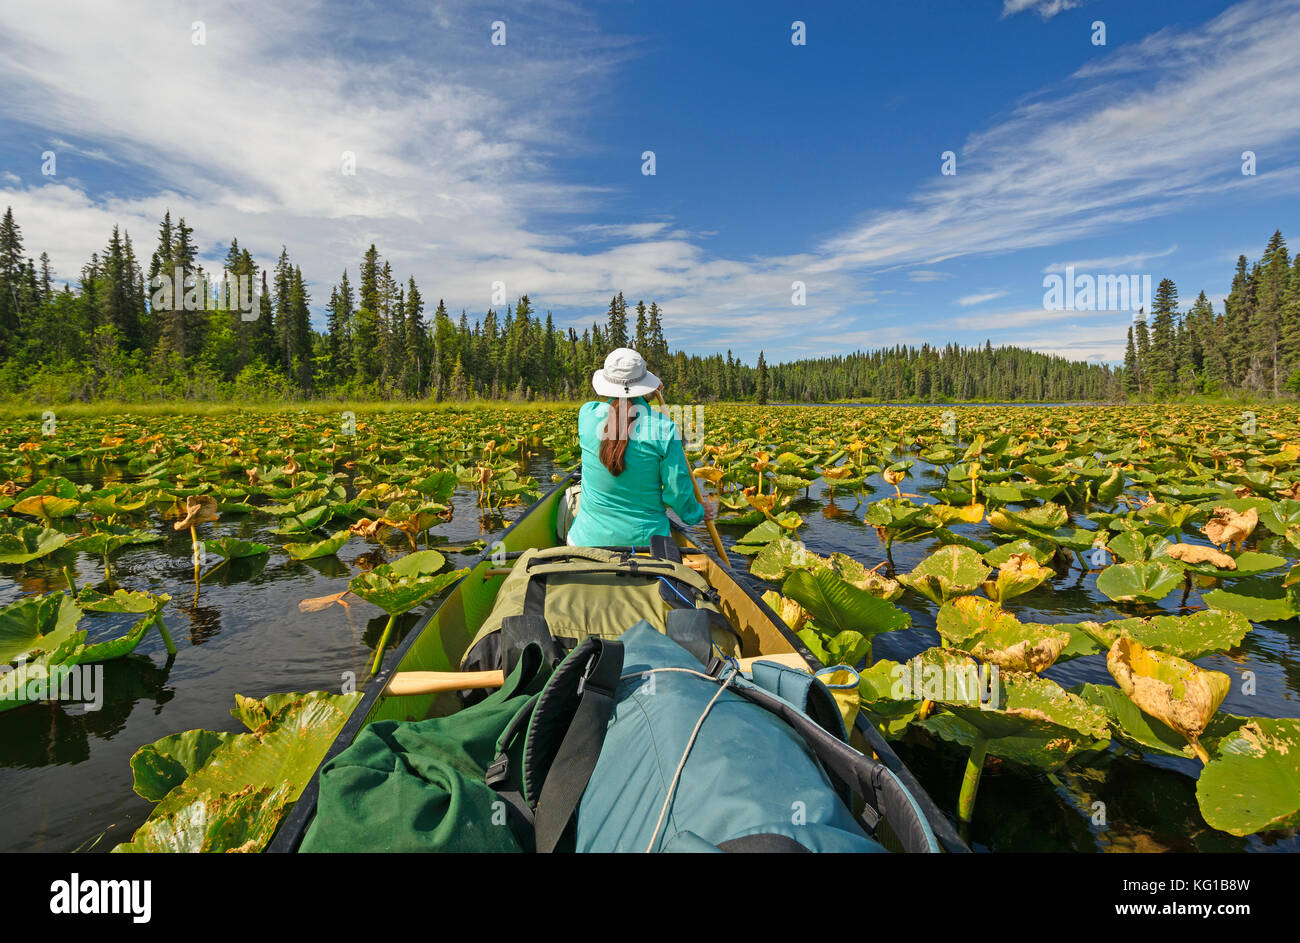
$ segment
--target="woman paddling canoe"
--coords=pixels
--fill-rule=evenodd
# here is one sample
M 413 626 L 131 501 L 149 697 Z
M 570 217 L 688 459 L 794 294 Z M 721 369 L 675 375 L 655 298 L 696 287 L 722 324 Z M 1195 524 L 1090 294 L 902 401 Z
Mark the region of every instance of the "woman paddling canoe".
M 698 498 L 677 427 L 669 417 L 650 409 L 646 397 L 659 394 L 662 382 L 647 369 L 644 358 L 631 348 L 618 348 L 609 354 L 602 369 L 594 373 L 591 386 L 608 402 L 590 401 L 579 412 L 579 434 L 583 463 L 581 503 L 566 542 L 578 546 L 647 546 L 653 536 L 667 537 L 672 531 L 665 509 L 671 508 L 686 525 L 713 521 L 717 507 Z

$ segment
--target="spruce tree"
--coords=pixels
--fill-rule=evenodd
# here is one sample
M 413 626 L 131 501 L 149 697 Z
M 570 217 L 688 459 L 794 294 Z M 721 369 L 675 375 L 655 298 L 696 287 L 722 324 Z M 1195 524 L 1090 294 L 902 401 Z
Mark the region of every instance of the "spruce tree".
M 635 341 L 633 347 L 645 357 L 647 353 L 647 342 L 649 338 L 646 306 L 643 300 L 639 300 L 636 307 Z
M 1261 264 L 1257 282 L 1254 333 L 1259 360 L 1273 395 L 1277 395 L 1285 378 L 1282 374 L 1283 360 L 1284 309 L 1290 285 L 1291 271 L 1289 254 L 1280 230 L 1276 230 L 1268 242 Z
M 1140 309 L 1133 326 L 1137 356 L 1138 370 L 1138 389 L 1140 395 L 1145 395 L 1151 392 L 1151 382 L 1149 376 L 1149 366 L 1151 362 L 1150 339 L 1144 310 Z
M 627 326 L 625 308 L 622 303 L 621 293 L 612 298 L 607 317 L 607 324 L 605 334 L 610 350 L 628 346 Z
M 1178 299 L 1176 286 L 1172 280 L 1165 278 L 1159 284 L 1153 300 L 1151 316 L 1151 346 L 1149 367 L 1146 371 L 1151 392 L 1158 397 L 1168 396 L 1174 391 L 1177 373 L 1181 365 L 1177 361 L 1176 328 L 1175 321 Z
M 1134 332 L 1131 324 L 1127 331 L 1127 338 L 1124 361 L 1125 392 L 1132 397 L 1140 394 L 1138 359 L 1134 341 Z
M 406 295 L 405 364 L 406 392 L 407 396 L 420 396 L 425 388 L 425 373 L 429 367 L 426 351 L 427 336 L 423 316 L 423 301 L 413 276 L 408 279 Z
M 20 289 L 23 269 L 23 248 L 21 231 L 9 206 L 0 222 L 0 357 L 16 352 L 23 319 L 20 309 L 21 293 Z

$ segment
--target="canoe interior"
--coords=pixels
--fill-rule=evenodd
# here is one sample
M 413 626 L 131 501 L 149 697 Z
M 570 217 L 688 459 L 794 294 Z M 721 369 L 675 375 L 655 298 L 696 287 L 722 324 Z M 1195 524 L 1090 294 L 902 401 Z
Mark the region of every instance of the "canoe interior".
M 407 721 L 453 713 L 463 705 L 454 693 L 386 697 L 381 690 L 396 671 L 458 671 L 460 660 L 481 623 L 489 615 L 505 575 L 486 575 L 495 564 L 490 551 L 482 555 L 432 615 L 413 628 L 398 650 L 398 661 L 370 682 L 360 705 L 329 749 L 321 765 L 345 749 L 368 723 L 384 720 Z M 729 570 L 707 553 L 690 556 L 720 596 L 720 607 L 742 638 L 742 656 L 796 652 L 813 669 L 822 667 L 810 651 L 767 605 L 739 584 Z M 915 797 L 946 851 L 970 852 L 967 846 L 880 734 L 871 727 L 865 716 L 860 716 L 850 734 L 850 743 L 861 752 L 872 752 L 902 780 Z M 507 552 L 557 546 L 555 526 L 560 501 L 572 479 L 563 479 L 499 538 Z M 295 852 L 315 810 L 320 766 L 269 848 L 270 852 Z M 674 529 L 674 540 L 684 548 L 695 546 L 683 531 Z
M 484 576 L 494 565 L 489 555 L 478 561 L 425 624 L 412 631 L 418 634 L 391 671 L 455 671 L 478 628 L 490 613 L 505 575 Z M 720 594 L 720 608 L 742 636 L 742 656 L 795 652 L 795 648 L 783 630 L 722 566 L 705 554 L 694 556 L 701 573 Z M 507 552 L 558 546 L 555 529 L 558 507 L 564 491 L 563 485 L 552 490 L 501 538 Z M 453 692 L 435 695 L 382 696 L 366 715 L 365 723 L 386 720 L 415 720 L 452 713 L 460 707 L 460 700 Z M 676 542 L 683 547 L 695 547 L 682 531 L 675 531 Z

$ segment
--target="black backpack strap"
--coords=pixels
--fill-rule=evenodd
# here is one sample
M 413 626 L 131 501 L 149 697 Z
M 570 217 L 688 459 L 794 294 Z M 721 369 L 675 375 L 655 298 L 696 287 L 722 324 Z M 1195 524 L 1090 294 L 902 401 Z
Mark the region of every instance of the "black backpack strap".
M 507 677 L 511 674 L 523 650 L 530 644 L 537 644 L 550 665 L 554 665 L 564 657 L 565 652 L 553 637 L 544 616 L 525 613 L 520 615 L 507 616 L 502 619 L 500 631 L 499 654 L 502 669 Z
M 528 574 L 528 584 L 525 591 L 523 610 L 524 615 L 533 615 L 544 618 L 545 603 L 547 586 L 546 581 L 546 574 Z
M 680 548 L 671 536 L 652 536 L 649 545 L 651 554 L 656 557 L 678 563 L 682 562 Z
M 504 731 L 499 741 L 503 746 L 496 759 L 485 772 L 485 783 L 505 802 L 512 829 L 524 852 L 534 851 L 534 815 L 515 783 L 511 774 L 508 750 L 511 743 L 522 733 L 531 718 L 535 700 L 528 708 L 518 712 Z
M 541 853 L 554 852 L 568 830 L 599 756 L 614 703 L 623 665 L 623 645 L 618 642 L 589 638 L 579 649 L 590 644 L 594 649 L 578 682 L 578 702 L 571 721 L 548 769 L 538 797 L 535 820 L 536 850 Z

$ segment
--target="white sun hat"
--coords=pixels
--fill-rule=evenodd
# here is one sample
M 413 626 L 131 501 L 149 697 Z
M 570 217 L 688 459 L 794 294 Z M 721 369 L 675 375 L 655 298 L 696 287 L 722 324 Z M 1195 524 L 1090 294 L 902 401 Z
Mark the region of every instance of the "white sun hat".
M 606 358 L 603 369 L 596 371 L 592 378 L 593 389 L 600 396 L 625 398 L 650 395 L 660 387 L 660 379 L 648 370 L 644 358 L 637 352 L 629 348 L 619 348 L 612 351 Z

